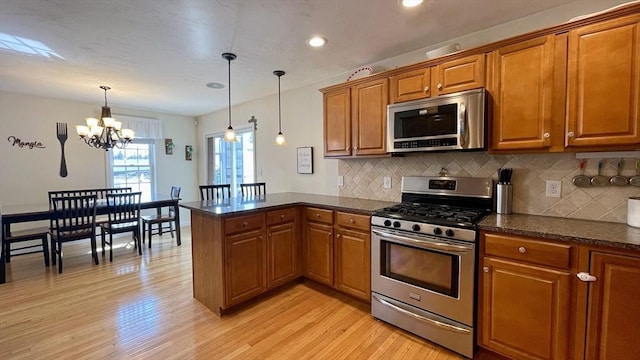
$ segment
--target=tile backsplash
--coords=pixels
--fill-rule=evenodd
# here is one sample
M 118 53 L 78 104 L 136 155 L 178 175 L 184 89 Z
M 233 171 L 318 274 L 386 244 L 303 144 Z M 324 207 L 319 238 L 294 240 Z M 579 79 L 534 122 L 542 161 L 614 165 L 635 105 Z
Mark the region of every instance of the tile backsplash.
M 456 152 L 454 153 L 424 153 L 410 154 L 404 157 L 378 158 L 339 160 L 339 175 L 344 176 L 344 186 L 338 188 L 340 196 L 392 201 L 400 202 L 401 197 L 400 188 L 402 176 L 436 176 L 444 166 L 450 176 L 477 177 L 491 177 L 497 179 L 496 170 L 501 167 L 513 167 L 513 212 L 518 213 L 597 220 L 623 223 L 627 222 L 627 198 L 640 195 L 640 188 L 631 186 L 614 187 L 616 186 L 580 188 L 573 185 L 572 178 L 580 173 L 579 163 L 574 154 L 538 154 L 492 155 L 485 152 Z M 560 198 L 545 197 L 546 180 L 558 180 L 562 181 Z M 630 176 L 635 174 L 635 159 L 623 159 L 621 175 Z M 616 159 L 605 159 L 602 174 L 608 177 L 616 174 Z M 598 159 L 589 159 L 584 174 L 591 176 L 596 175 Z M 383 177 L 392 177 L 392 189 L 383 189 Z

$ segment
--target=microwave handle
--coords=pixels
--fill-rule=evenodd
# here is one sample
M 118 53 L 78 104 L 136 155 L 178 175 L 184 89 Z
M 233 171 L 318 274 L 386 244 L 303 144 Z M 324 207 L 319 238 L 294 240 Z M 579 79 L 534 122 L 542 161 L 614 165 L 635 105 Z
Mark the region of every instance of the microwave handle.
M 460 102 L 459 123 L 459 129 L 460 147 L 464 149 L 467 145 L 467 120 L 466 107 L 464 102 Z

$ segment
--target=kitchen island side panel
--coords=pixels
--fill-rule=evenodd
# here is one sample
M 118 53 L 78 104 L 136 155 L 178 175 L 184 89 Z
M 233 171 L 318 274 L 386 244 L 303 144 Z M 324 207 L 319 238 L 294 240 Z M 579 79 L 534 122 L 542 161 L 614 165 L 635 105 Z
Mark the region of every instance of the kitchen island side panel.
M 224 277 L 222 233 L 222 221 L 220 217 L 215 217 L 199 211 L 191 210 L 192 252 L 193 290 L 193 297 L 203 304 L 217 315 L 220 316 L 223 307 L 224 295 L 223 281 Z

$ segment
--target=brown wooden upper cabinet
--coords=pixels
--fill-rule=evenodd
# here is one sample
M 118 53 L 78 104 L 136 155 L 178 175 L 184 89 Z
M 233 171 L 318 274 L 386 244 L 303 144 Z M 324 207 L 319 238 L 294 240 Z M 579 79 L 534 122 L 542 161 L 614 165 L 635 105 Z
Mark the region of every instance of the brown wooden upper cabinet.
M 341 157 L 381 155 L 386 155 L 386 108 L 388 104 L 388 78 L 374 80 L 349 87 L 329 91 L 324 94 L 324 127 L 325 157 Z
M 566 131 L 566 146 L 577 147 L 611 145 L 640 145 L 640 122 L 639 118 L 640 96 L 640 13 L 616 19 L 597 23 L 569 31 L 568 62 L 568 113 Z
M 491 52 L 488 57 L 488 67 L 492 76 L 488 81 L 487 89 L 490 94 L 492 117 L 490 146 L 492 150 L 524 150 L 549 148 L 552 144 L 552 139 L 559 143 L 562 149 L 562 126 L 564 114 L 564 86 L 554 86 L 555 76 L 563 76 L 564 61 L 566 52 L 566 41 L 562 42 L 565 46 L 556 46 L 556 35 L 549 35 L 503 47 Z M 552 119 L 560 125 L 559 132 L 553 133 L 559 129 L 552 127 Z M 556 58 L 562 61 L 556 68 L 555 63 Z M 559 95 L 554 90 L 561 90 Z M 564 76 L 560 80 L 564 82 Z
M 410 71 L 390 77 L 391 103 L 396 103 L 414 100 L 478 88 L 484 86 L 485 82 L 484 69 L 485 69 L 484 54 L 477 54 L 425 68 Z

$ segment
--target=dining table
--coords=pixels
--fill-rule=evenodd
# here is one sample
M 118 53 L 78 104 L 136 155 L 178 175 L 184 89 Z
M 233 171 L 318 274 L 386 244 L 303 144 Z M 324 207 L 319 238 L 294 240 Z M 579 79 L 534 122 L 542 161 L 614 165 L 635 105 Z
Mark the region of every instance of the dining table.
M 54 213 L 49 203 L 43 202 L 44 203 L 13 205 L 3 205 L 0 210 L 1 215 L 2 233 L 2 240 L 0 250 L 0 285 L 6 282 L 5 238 L 11 235 L 11 227 L 13 224 L 48 220 L 53 220 Z M 148 209 L 156 209 L 159 214 L 162 208 L 167 207 L 173 207 L 176 223 L 180 224 L 179 198 L 161 194 L 156 194 L 147 199 L 141 200 L 140 206 L 141 210 Z M 96 215 L 103 215 L 107 214 L 109 210 L 109 206 L 103 202 L 98 202 L 96 209 Z M 176 235 L 177 245 L 181 246 L 181 237 L 180 226 L 176 226 Z

